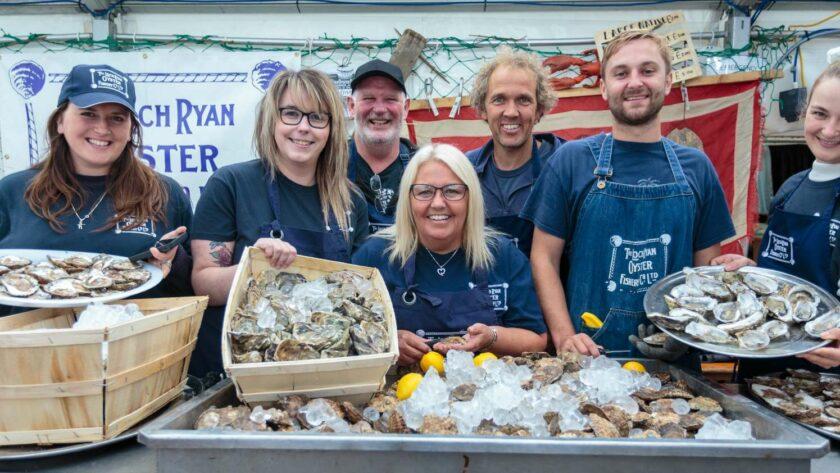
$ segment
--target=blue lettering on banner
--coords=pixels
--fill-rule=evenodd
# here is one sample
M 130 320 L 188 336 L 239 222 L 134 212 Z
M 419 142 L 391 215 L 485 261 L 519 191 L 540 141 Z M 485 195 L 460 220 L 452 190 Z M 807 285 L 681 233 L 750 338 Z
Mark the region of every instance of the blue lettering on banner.
M 194 134 L 190 124 L 195 127 L 224 126 L 235 126 L 234 119 L 234 108 L 235 104 L 217 104 L 195 105 L 187 99 L 176 99 L 176 134 Z
M 130 234 L 145 235 L 153 238 L 157 238 L 154 223 L 150 218 L 140 224 L 132 228 L 128 228 L 135 224 L 135 219 L 132 217 L 126 217 L 117 222 L 114 232 L 117 234 Z
M 215 161 L 219 156 L 219 150 L 217 146 L 209 144 L 187 145 L 159 145 L 155 146 L 145 145 L 142 148 L 141 158 L 145 160 L 152 169 L 167 173 L 178 172 L 182 173 L 215 172 L 218 167 Z M 173 172 L 173 162 L 180 167 Z M 192 160 L 198 157 L 198 165 Z M 159 169 L 159 164 L 162 164 L 163 169 Z
M 763 257 L 791 265 L 795 265 L 794 244 L 794 238 L 778 234 L 771 231 L 767 231 L 766 236 L 767 244 L 761 254 Z
M 618 291 L 636 293 L 645 291 L 666 273 L 668 266 L 668 253 L 671 236 L 666 233 L 654 238 L 638 241 L 625 240 L 620 235 L 613 235 L 609 241 L 612 252 L 608 277 L 606 283 L 607 291 L 612 292 Z

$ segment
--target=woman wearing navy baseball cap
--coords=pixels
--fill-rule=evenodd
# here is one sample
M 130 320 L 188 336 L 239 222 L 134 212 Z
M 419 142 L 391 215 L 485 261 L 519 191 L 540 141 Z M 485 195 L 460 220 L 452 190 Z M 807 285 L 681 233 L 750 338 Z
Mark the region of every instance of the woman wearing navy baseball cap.
M 78 65 L 73 68 L 62 86 L 57 105 L 47 121 L 48 150 L 42 160 L 29 169 L 8 175 L 0 181 L 0 248 L 20 248 L 81 251 L 130 256 L 152 248 L 150 262 L 160 267 L 165 277 L 164 283 L 143 296 L 191 293 L 190 282 L 191 261 L 186 251 L 176 247 L 165 254 L 152 247 L 158 239 L 180 236 L 191 223 L 192 213 L 189 201 L 180 186 L 172 179 L 156 173 L 137 157 L 136 152 L 141 146 L 141 127 L 135 113 L 135 87 L 128 75 L 107 65 Z

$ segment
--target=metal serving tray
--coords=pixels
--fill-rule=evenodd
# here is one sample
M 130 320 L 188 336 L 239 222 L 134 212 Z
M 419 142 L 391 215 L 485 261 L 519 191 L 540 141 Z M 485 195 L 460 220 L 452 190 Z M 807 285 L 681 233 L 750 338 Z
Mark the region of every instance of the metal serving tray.
M 829 452 L 829 441 L 760 406 L 751 400 L 675 367 L 658 361 L 640 360 L 650 372 L 668 371 L 674 379 L 683 379 L 696 394 L 711 397 L 721 403 L 727 417 L 751 421 L 757 441 L 731 441 L 659 439 L 568 439 L 402 434 L 354 435 L 343 434 L 211 431 L 195 431 L 192 427 L 198 416 L 209 407 L 237 403 L 233 384 L 225 381 L 142 428 L 139 441 L 156 451 L 158 472 L 194 472 L 269 471 L 273 473 L 310 471 L 351 473 L 388 472 L 495 472 L 618 471 L 622 473 L 720 473 L 754 471 L 765 473 L 809 472 L 812 458 L 819 458 Z
M 703 351 L 741 358 L 765 359 L 785 357 L 803 353 L 828 345 L 832 341 L 812 338 L 806 334 L 799 324 L 795 324 L 790 327 L 790 335 L 788 339 L 771 341 L 768 347 L 762 350 L 748 350 L 735 345 L 717 344 L 700 341 L 684 332 L 670 329 L 657 325 L 660 330 L 683 343 Z M 644 309 L 649 314 L 653 312 L 667 313 L 668 309 L 664 297 L 675 286 L 685 283 L 685 274 L 683 270 L 669 275 L 654 284 L 646 293 L 644 299 Z M 799 284 L 808 286 L 820 296 L 819 312 L 820 315 L 840 305 L 836 298 L 823 289 L 801 278 L 778 271 L 755 267 L 744 267 L 739 270 L 745 272 L 753 272 L 770 276 L 778 280 L 794 285 Z M 723 266 L 706 266 L 693 269 L 706 274 L 723 272 Z

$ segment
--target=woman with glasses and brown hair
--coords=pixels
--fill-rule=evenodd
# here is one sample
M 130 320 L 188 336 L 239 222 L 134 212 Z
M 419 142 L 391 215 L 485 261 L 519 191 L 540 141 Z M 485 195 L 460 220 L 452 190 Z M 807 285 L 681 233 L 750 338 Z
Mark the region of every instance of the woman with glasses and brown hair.
M 347 178 L 348 148 L 346 138 L 343 102 L 331 80 L 323 73 L 310 69 L 298 71 L 283 71 L 273 79 L 259 105 L 254 134 L 254 143 L 259 159 L 222 167 L 209 179 L 197 205 L 192 244 L 194 263 L 192 279 L 196 293 L 210 295 L 210 306 L 205 314 L 190 372 L 200 376 L 208 372 L 221 372 L 220 340 L 224 308 L 236 268 L 245 247 L 252 245 L 263 250 L 275 268 L 290 266 L 297 254 L 346 262 L 368 234 L 368 219 L 365 201 Z
M 422 147 L 408 164 L 401 182 L 394 225 L 378 232 L 353 255 L 353 263 L 379 268 L 389 289 L 397 318 L 400 364 L 410 364 L 417 361 L 432 348 L 443 353 L 452 348 L 473 351 L 489 351 L 501 355 L 544 350 L 547 342 L 546 329 L 534 289 L 529 262 L 509 239 L 485 226 L 483 197 L 476 173 L 464 154 L 450 145 L 435 144 Z M 463 335 L 466 344 L 433 343 L 450 335 Z

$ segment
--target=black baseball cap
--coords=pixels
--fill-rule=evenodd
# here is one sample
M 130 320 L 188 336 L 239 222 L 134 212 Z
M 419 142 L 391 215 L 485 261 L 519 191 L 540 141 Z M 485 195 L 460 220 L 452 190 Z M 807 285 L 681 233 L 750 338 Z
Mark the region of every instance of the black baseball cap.
M 395 82 L 405 94 L 406 90 L 402 71 L 395 65 L 378 59 L 374 59 L 362 65 L 357 69 L 351 82 L 351 91 L 355 90 L 359 83 L 368 77 L 379 76 L 387 77 Z
M 68 101 L 81 108 L 86 108 L 105 103 L 115 103 L 125 106 L 136 116 L 135 106 L 136 96 L 134 83 L 126 74 L 108 65 L 77 65 L 71 70 L 62 86 L 58 101 L 58 106 Z

